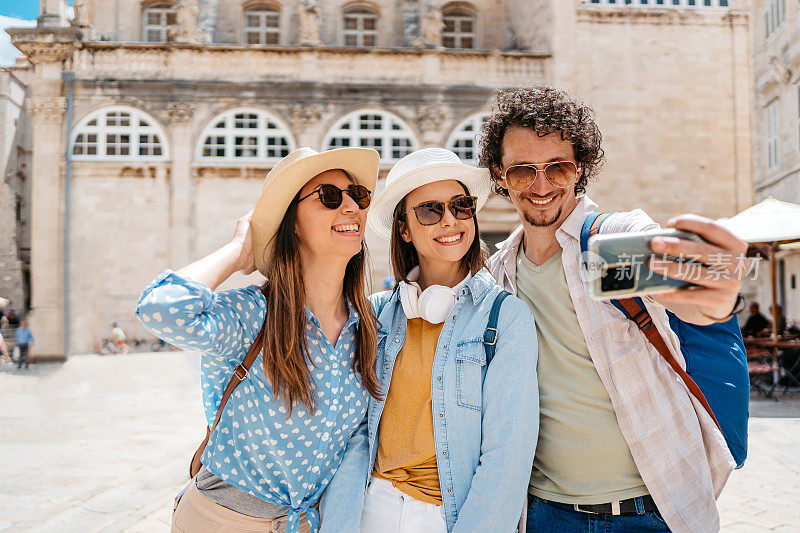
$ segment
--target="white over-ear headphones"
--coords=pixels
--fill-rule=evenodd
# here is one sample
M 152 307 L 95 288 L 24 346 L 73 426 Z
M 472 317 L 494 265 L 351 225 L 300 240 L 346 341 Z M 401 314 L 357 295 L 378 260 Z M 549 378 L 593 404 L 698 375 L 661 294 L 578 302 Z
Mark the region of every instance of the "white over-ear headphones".
M 419 267 L 415 267 L 408 275 L 409 283 L 401 281 L 397 284 L 403 309 L 407 319 L 422 318 L 428 322 L 435 324 L 444 322 L 455 304 L 458 291 L 463 284 L 469 279 L 469 275 L 461 282 L 453 288 L 440 285 L 431 285 L 422 292 L 417 281 L 419 274 Z

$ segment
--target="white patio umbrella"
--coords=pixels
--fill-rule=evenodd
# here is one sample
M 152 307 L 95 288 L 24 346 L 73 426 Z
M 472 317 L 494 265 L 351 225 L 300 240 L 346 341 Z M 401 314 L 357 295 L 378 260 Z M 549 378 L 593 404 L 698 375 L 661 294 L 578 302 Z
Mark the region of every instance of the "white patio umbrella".
M 771 275 L 772 305 L 775 306 L 777 298 L 776 277 L 776 266 L 775 255 L 780 246 L 800 242 L 800 205 L 786 202 L 770 197 L 730 218 L 723 218 L 716 220 L 741 239 L 752 245 L 768 245 Z M 772 320 L 772 337 L 777 339 L 777 320 Z

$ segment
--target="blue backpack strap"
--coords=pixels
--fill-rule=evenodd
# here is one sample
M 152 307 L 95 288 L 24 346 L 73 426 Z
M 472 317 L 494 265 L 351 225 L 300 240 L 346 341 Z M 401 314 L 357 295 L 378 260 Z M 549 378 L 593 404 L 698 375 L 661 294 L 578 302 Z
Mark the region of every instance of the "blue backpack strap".
M 483 338 L 486 357 L 486 362 L 487 368 L 490 363 L 495 353 L 495 348 L 498 337 L 498 332 L 497 328 L 500 310 L 503 300 L 511 294 L 503 289 L 496 297 L 491 308 L 487 325 Z

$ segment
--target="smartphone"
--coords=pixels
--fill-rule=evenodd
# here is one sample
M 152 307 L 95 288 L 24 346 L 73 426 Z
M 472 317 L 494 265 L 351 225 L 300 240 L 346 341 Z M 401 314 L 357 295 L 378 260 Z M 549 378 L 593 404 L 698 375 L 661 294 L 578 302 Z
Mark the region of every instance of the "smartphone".
M 644 232 L 608 234 L 600 234 L 590 237 L 584 259 L 585 269 L 583 273 L 590 286 L 590 296 L 596 300 L 608 300 L 670 292 L 697 287 L 692 283 L 667 277 L 653 272 L 648 268 L 651 256 L 664 260 L 673 260 L 687 264 L 687 268 L 691 268 L 690 264 L 700 265 L 692 259 L 654 253 L 650 247 L 650 241 L 655 237 L 675 237 L 700 242 L 705 242 L 700 236 L 694 233 L 675 229 L 658 229 Z

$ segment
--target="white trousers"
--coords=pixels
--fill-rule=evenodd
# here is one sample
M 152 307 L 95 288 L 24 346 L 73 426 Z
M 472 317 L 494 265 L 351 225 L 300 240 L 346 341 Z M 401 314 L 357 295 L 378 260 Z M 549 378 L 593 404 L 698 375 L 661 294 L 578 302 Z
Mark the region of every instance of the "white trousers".
M 443 507 L 423 502 L 412 497 L 398 490 L 389 481 L 372 477 L 366 493 L 361 522 L 361 533 L 447 533 Z

